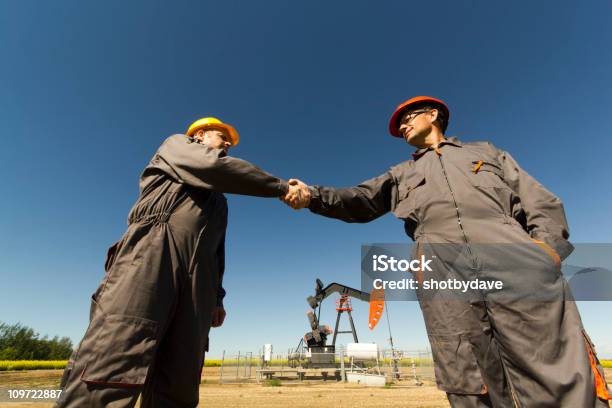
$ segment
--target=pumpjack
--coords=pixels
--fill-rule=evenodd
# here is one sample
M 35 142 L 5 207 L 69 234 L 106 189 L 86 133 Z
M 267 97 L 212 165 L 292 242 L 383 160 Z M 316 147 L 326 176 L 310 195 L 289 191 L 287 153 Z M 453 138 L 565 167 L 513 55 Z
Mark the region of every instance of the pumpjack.
M 359 343 L 352 315 L 351 297 L 363 301 L 370 302 L 371 294 L 333 282 L 325 287 L 320 279 L 316 279 L 315 292 L 314 296 L 308 296 L 307 301 L 312 310 L 307 311 L 307 316 L 312 330 L 307 332 L 300 341 L 294 352 L 289 355 L 289 362 L 294 367 L 300 365 L 310 368 L 327 368 L 336 366 L 335 355 L 335 347 L 338 334 L 352 334 L 354 342 Z M 334 331 L 328 325 L 321 325 L 319 321 L 323 300 L 334 293 L 340 293 L 340 298 L 336 300 L 336 307 L 337 315 Z M 340 321 L 343 313 L 347 313 L 350 326 L 350 330 L 339 330 Z M 370 308 L 370 329 L 375 325 L 382 310 L 382 306 L 376 312 L 376 318 L 372 321 L 372 302 Z M 327 337 L 333 333 L 332 343 L 327 346 Z M 380 306 L 380 301 L 375 304 Z

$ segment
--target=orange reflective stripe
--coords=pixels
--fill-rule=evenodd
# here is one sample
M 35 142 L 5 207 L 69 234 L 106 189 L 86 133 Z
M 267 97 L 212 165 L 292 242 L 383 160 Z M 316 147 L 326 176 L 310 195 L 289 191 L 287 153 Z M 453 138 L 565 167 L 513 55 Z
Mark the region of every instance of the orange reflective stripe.
M 592 348 L 585 338 L 585 340 L 589 356 L 591 368 L 594 374 L 595 382 L 595 386 L 597 397 L 603 400 L 608 400 L 612 399 L 609 394 L 605 381 L 602 377 L 598 369 L 595 357 Z
M 561 260 L 559 256 L 556 251 L 543 241 L 532 239 L 532 241 L 540 246 L 553 260 L 559 269 L 561 266 Z

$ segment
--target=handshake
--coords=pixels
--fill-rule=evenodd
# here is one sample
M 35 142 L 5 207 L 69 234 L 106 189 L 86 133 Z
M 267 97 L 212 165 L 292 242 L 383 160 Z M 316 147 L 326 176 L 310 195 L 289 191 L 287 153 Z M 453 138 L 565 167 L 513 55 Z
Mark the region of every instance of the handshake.
M 308 206 L 310 202 L 311 196 L 310 191 L 307 185 L 301 181 L 297 179 L 290 179 L 288 182 L 289 186 L 289 190 L 284 196 L 280 197 L 281 201 L 293 208 L 297 210 L 302 209 Z

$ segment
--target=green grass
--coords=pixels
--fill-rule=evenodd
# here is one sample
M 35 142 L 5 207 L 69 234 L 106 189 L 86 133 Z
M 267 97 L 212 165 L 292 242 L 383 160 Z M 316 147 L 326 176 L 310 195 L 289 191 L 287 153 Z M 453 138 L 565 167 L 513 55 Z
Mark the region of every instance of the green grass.
M 276 387 L 280 387 L 282 384 L 280 380 L 278 379 L 269 379 L 271 380 L 266 380 L 264 383 L 265 386 Z

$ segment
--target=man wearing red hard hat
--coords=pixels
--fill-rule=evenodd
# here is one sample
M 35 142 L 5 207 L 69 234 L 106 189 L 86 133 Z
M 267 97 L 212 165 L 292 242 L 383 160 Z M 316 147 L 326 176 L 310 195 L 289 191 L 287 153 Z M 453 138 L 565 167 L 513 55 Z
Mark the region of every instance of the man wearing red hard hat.
M 607 407 L 610 394 L 592 344 L 582 325 L 581 319 L 559 265 L 573 251 L 562 202 L 521 168 L 511 155 L 487 142 L 465 142 L 444 136 L 451 113 L 443 100 L 420 95 L 405 101 L 396 108 L 389 123 L 389 132 L 417 148 L 412 159 L 391 167 L 387 172 L 351 188 L 340 188 L 300 185 L 302 195 L 288 194 L 283 200 L 294 208 L 308 207 L 314 213 L 348 222 L 368 222 L 390 212 L 403 221 L 407 235 L 415 242 L 412 259 L 421 255 L 433 260 L 432 271 L 417 271 L 414 276 L 420 285 L 431 279 L 439 281 L 454 279 L 464 283 L 500 281 L 504 289 L 473 285 L 461 295 L 451 291 L 427 291 L 422 284 L 417 291 L 432 350 L 438 387 L 446 393 L 452 407 Z

